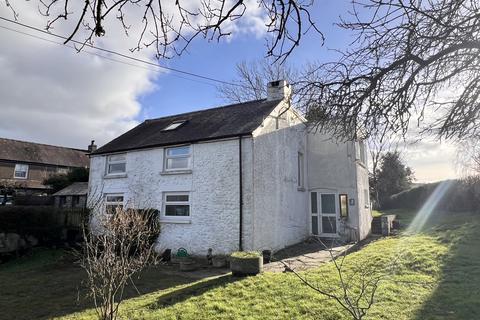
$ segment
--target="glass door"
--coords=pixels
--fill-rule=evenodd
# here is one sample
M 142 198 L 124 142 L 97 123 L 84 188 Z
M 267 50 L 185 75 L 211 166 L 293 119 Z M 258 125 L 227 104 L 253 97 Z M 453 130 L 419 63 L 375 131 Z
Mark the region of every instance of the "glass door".
M 321 211 L 320 209 L 321 220 L 320 218 L 321 224 L 321 236 L 332 236 L 337 234 L 337 207 L 336 194 L 322 193 L 320 196 L 320 200 L 321 206 L 320 204 Z
M 311 231 L 313 235 L 316 235 L 328 237 L 336 236 L 337 234 L 338 209 L 337 202 L 337 195 L 334 193 L 323 193 L 311 192 L 310 206 L 311 208 Z

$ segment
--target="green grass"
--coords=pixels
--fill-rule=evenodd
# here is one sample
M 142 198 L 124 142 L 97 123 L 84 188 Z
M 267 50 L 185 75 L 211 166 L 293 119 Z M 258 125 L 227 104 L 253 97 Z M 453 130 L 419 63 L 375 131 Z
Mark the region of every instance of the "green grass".
M 366 319 L 480 319 L 480 254 L 480 215 L 439 213 L 434 215 L 423 233 L 412 236 L 403 235 L 377 240 L 347 257 L 344 263 L 347 275 L 353 275 L 355 270 L 377 269 L 382 271 L 395 257 L 400 257 L 398 270 L 389 280 L 382 283 L 377 292 L 375 302 Z M 333 301 L 319 295 L 304 285 L 291 273 L 266 273 L 255 277 L 239 278 L 228 276 L 200 281 L 168 276 L 157 270 L 150 270 L 141 279 L 138 286 L 143 294 L 139 296 L 131 293 L 121 308 L 121 319 L 333 319 L 349 319 L 348 315 Z M 2 308 L 0 319 L 47 319 L 57 317 L 63 319 L 95 319 L 91 304 L 81 299 L 77 302 L 77 288 L 83 276 L 79 269 L 73 265 L 66 254 L 45 251 L 31 257 L 0 266 L 0 304 Z M 338 288 L 338 279 L 331 263 L 305 273 L 309 280 L 326 289 Z M 404 225 L 414 217 L 412 213 L 396 211 Z

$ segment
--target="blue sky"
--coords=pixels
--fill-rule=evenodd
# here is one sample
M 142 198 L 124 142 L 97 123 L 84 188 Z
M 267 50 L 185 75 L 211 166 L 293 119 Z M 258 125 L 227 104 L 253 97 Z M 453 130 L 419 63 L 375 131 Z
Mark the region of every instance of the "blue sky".
M 160 61 L 161 64 L 222 80 L 229 81 L 235 78 L 235 65 L 243 60 L 252 61 L 264 58 L 266 53 L 265 37 L 256 38 L 252 36 L 239 35 L 227 42 L 223 40 L 219 43 L 215 41 L 209 42 L 202 39 L 193 43 L 189 48 L 189 52 L 179 57 L 166 61 Z M 158 117 L 225 104 L 219 97 L 215 86 L 197 82 L 202 80 L 186 80 L 173 73 L 160 76 L 156 81 L 157 90 L 140 98 L 143 110 L 138 119 L 140 122 L 146 118 Z M 300 67 L 307 62 L 332 60 L 335 53 L 328 49 L 335 48 L 343 48 L 349 41 L 348 35 L 333 24 L 338 21 L 338 15 L 346 15 L 351 5 L 349 1 L 319 0 L 313 8 L 312 15 L 319 27 L 324 33 L 326 39 L 323 47 L 321 43 L 321 38 L 319 34 L 311 31 L 303 38 L 301 43 L 287 60 L 287 64 Z

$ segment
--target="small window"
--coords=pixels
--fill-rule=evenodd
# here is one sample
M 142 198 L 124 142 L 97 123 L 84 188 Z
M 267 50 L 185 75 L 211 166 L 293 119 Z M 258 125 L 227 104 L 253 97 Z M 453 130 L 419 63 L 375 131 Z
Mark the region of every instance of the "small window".
M 117 210 L 119 210 L 123 209 L 124 203 L 124 198 L 123 194 L 109 194 L 105 195 L 105 212 L 108 214 L 112 214 L 116 213 Z
M 15 165 L 14 174 L 14 178 L 19 179 L 27 179 L 29 166 L 25 164 L 17 164 Z
M 183 146 L 179 147 L 165 148 L 165 170 L 183 170 L 190 169 L 191 163 L 191 146 Z
M 164 198 L 164 208 L 163 212 L 165 217 L 190 217 L 190 204 L 189 193 L 165 193 Z
M 76 195 L 72 196 L 72 206 L 75 207 L 79 206 L 80 202 L 80 197 L 79 195 Z
M 297 164 L 298 187 L 300 188 L 304 188 L 304 158 L 303 153 L 299 152 L 298 151 Z
M 111 155 L 107 157 L 107 174 L 110 175 L 122 174 L 126 173 L 126 154 L 118 154 L 114 155 Z
M 358 146 L 359 144 L 359 158 L 362 163 L 366 165 L 367 163 L 367 159 L 366 152 L 365 143 L 362 139 L 362 141 L 359 141 Z
M 177 121 L 173 122 L 163 129 L 161 130 L 164 131 L 168 131 L 176 129 L 182 125 L 187 121 L 183 120 L 181 121 Z
M 60 196 L 59 199 L 59 205 L 60 207 L 64 207 L 66 204 L 66 196 Z
M 339 197 L 340 213 L 340 217 L 343 218 L 348 218 L 348 195 L 346 194 L 340 194 Z

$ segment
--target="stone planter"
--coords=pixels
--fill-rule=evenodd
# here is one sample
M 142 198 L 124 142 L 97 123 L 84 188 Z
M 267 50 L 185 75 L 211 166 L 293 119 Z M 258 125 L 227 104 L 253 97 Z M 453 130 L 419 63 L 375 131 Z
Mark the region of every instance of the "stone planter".
M 232 274 L 236 276 L 240 276 L 255 275 L 261 273 L 263 270 L 263 256 L 249 257 L 238 257 L 232 256 L 230 259 L 230 267 Z
M 187 258 L 184 258 L 180 259 L 180 271 L 186 271 L 184 272 L 192 271 L 196 270 L 197 266 L 196 267 L 196 263 L 194 260 Z
M 212 266 L 216 268 L 222 268 L 226 267 L 227 263 L 226 257 L 224 256 L 215 256 L 213 257 L 212 258 Z

